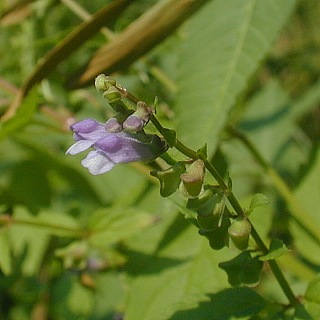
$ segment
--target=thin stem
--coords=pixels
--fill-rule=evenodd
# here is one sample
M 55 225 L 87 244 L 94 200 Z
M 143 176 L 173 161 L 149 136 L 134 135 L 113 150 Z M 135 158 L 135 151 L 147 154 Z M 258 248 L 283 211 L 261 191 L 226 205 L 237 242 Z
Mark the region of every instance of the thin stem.
M 245 216 L 245 213 L 239 202 L 233 192 L 229 188 L 219 173 L 213 165 L 209 161 L 206 156 L 191 149 L 183 144 L 180 140 L 176 139 L 175 148 L 183 154 L 188 157 L 194 159 L 200 159 L 203 161 L 206 168 L 212 175 L 223 190 L 231 205 L 236 212 L 237 216 L 241 217 Z M 300 302 L 296 298 L 289 284 L 285 278 L 280 268 L 275 260 L 269 260 L 268 263 L 272 272 L 277 280 L 281 288 L 288 299 L 291 305 L 295 305 Z M 263 254 L 267 254 L 269 251 L 268 249 L 250 221 L 252 228 L 251 235 L 255 241 L 258 247 Z M 165 129 L 157 119 L 153 113 L 150 120 L 151 121 L 159 132 L 162 136 L 165 130 Z M 122 92 L 125 97 L 135 103 L 137 103 L 139 100 L 125 89 L 120 86 L 116 87 Z
M 228 130 L 232 135 L 240 140 L 247 148 L 251 153 L 257 162 L 266 172 L 271 179 L 275 187 L 279 193 L 286 203 L 290 211 L 290 214 L 293 219 L 304 231 L 308 233 L 311 238 L 320 246 L 320 238 L 318 230 L 318 225 L 312 216 L 301 207 L 297 199 L 281 176 L 277 173 L 274 169 L 263 157 L 259 151 L 251 141 L 241 132 L 233 127 L 229 127 Z

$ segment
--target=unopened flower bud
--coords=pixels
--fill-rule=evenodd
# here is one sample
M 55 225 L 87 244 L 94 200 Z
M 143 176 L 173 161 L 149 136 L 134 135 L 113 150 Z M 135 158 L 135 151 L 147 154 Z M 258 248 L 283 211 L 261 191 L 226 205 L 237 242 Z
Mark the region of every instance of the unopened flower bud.
M 137 132 L 142 130 L 145 124 L 144 120 L 134 114 L 132 114 L 124 121 L 123 126 L 124 129 L 129 132 Z
M 199 160 L 194 161 L 186 171 L 185 173 L 180 176 L 182 182 L 180 186 L 180 191 L 189 198 L 193 198 L 197 197 L 200 193 L 202 189 L 203 182 L 205 170 L 205 168 L 204 164 L 202 160 L 198 159 Z
M 112 133 L 121 132 L 123 128 L 122 124 L 115 118 L 109 118 L 105 124 L 105 128 L 108 132 Z
M 107 91 L 110 87 L 111 86 L 115 86 L 116 84 L 116 83 L 115 79 L 112 78 L 103 74 L 101 74 L 97 76 L 95 80 L 95 86 L 97 91 L 103 92 Z
M 143 119 L 146 124 L 149 121 L 152 114 L 152 109 L 143 101 L 138 101 L 136 110 L 133 115 L 139 116 L 139 117 Z
M 228 230 L 228 232 L 232 241 L 238 249 L 243 250 L 245 250 L 248 246 L 249 237 L 251 232 L 251 225 L 247 218 L 240 217 L 236 219 L 232 222 L 232 223 Z
M 106 90 L 103 94 L 103 97 L 107 99 L 109 103 L 114 102 L 120 99 L 122 96 L 121 92 L 114 86 L 110 86 L 107 91 Z

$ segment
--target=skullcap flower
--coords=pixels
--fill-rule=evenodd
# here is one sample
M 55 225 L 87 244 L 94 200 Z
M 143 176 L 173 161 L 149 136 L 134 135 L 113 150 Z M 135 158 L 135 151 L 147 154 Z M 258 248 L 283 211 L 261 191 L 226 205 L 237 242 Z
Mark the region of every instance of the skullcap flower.
M 106 125 L 93 119 L 88 118 L 74 124 L 70 127 L 74 134 L 75 143 L 67 150 L 66 154 L 74 155 L 84 151 L 91 147 L 95 150 L 89 152 L 86 158 L 81 161 L 82 165 L 87 168 L 91 174 L 96 175 L 110 171 L 116 164 L 136 162 L 136 161 L 149 162 L 153 160 L 166 150 L 165 143 L 156 135 L 148 135 L 144 133 L 138 133 L 134 134 L 122 132 L 110 132 L 106 130 Z

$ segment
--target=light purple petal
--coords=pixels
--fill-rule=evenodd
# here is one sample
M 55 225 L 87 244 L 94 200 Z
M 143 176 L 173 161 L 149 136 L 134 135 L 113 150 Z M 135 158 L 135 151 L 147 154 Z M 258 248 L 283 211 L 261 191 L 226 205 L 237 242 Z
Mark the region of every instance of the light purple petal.
M 114 167 L 115 163 L 114 163 L 107 158 L 104 154 L 99 151 L 90 151 L 86 158 L 81 161 L 81 163 L 84 167 L 88 168 L 89 172 L 94 175 L 98 175 L 109 171 Z
M 116 136 L 118 135 L 113 134 L 112 135 L 108 135 L 99 140 L 95 143 L 95 147 L 100 149 L 108 154 L 110 153 L 114 153 L 121 150 L 123 138 Z
M 109 134 L 105 129 L 105 125 L 93 119 L 86 119 L 71 125 L 71 129 L 74 133 L 74 138 L 76 141 L 79 140 L 89 140 L 95 142 L 100 139 Z
M 70 129 L 75 132 L 80 133 L 90 133 L 98 128 L 100 123 L 95 120 L 95 119 L 88 118 L 81 121 L 77 122 L 70 126 Z
M 70 147 L 66 152 L 66 154 L 74 155 L 86 150 L 87 149 L 93 145 L 93 142 L 88 140 L 79 140 Z

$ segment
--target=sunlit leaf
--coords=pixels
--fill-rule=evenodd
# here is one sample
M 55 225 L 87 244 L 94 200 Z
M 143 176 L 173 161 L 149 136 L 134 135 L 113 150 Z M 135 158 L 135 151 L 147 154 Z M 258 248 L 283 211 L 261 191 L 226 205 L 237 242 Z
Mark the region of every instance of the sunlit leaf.
M 250 212 L 254 210 L 256 208 L 263 205 L 269 204 L 270 202 L 267 197 L 264 194 L 258 193 L 256 194 L 255 194 L 251 201 L 250 206 Z
M 215 254 L 210 248 L 205 239 L 199 238 L 197 242 L 192 245 L 197 246 L 197 251 L 193 257 L 188 261 L 180 263 L 154 273 L 149 272 L 151 266 L 154 270 L 152 259 L 145 265 L 140 274 L 133 278 L 131 282 L 126 305 L 126 319 L 131 320 L 147 320 L 151 319 L 155 320 L 168 319 L 175 311 L 196 306 L 200 301 L 204 301 L 208 299 L 206 295 L 216 289 L 221 288 L 225 285 L 225 278 L 217 266 L 219 254 Z
M 270 245 L 269 252 L 268 254 L 264 255 L 259 258 L 262 261 L 266 261 L 278 258 L 279 257 L 290 252 L 290 251 L 281 240 L 277 239 L 273 239 Z
M 192 18 L 185 31 L 185 40 L 183 44 L 180 59 L 180 75 L 178 85 L 179 91 L 176 104 L 177 110 L 178 137 L 193 147 L 197 148 L 207 141 L 210 153 L 216 148 L 219 134 L 226 122 L 230 111 L 241 91 L 245 89 L 248 81 L 259 65 L 294 8 L 297 1 L 287 0 L 283 1 L 271 0 L 262 1 L 250 0 L 232 0 L 228 1 L 219 0 L 210 2 L 205 6 Z

